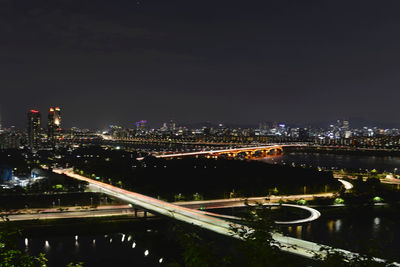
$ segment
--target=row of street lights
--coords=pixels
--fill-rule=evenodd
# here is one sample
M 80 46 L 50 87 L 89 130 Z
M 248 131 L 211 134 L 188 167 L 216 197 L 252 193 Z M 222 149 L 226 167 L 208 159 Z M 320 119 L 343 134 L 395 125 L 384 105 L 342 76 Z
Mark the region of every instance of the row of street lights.
M 104 198 L 100 198 L 99 197 L 100 205 L 103 199 L 104 201 L 106 206 L 108 203 L 108 198 L 106 196 Z M 62 207 L 61 206 L 61 201 L 59 197 L 58 200 L 57 198 L 58 208 Z M 93 207 L 93 197 L 90 197 L 90 206 Z M 56 203 L 54 200 L 52 203 L 52 207 L 55 208 Z

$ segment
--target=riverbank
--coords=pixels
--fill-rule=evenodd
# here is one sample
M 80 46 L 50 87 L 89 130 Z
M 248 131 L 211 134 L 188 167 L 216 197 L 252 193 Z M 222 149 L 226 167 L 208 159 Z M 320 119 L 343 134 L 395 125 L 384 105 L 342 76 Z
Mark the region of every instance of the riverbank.
M 400 150 L 386 149 L 360 148 L 362 147 L 339 146 L 320 146 L 314 145 L 316 146 L 310 145 L 312 146 L 307 146 L 291 147 L 285 148 L 285 152 L 293 152 L 316 153 L 327 154 L 346 155 L 369 156 L 393 156 L 400 157 Z

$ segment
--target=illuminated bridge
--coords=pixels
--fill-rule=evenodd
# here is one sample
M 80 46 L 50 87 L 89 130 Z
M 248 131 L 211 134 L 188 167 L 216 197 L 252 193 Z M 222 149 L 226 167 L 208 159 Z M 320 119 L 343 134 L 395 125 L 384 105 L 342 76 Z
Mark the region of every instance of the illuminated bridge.
M 150 212 L 172 218 L 181 221 L 228 236 L 240 239 L 240 237 L 233 234 L 232 229 L 233 223 L 221 218 L 217 218 L 201 211 L 180 206 L 137 193 L 129 191 L 104 183 L 90 179 L 74 173 L 72 169 L 54 169 L 54 173 L 64 174 L 72 178 L 82 181 L 88 182 L 90 187 L 111 196 L 122 200 L 133 205 L 141 208 Z M 330 247 L 312 242 L 290 237 L 277 233 L 273 233 L 272 236 L 277 243 L 280 250 L 300 256 L 312 259 L 317 255 L 324 257 L 326 256 L 326 251 L 321 251 L 321 248 L 328 248 Z M 341 253 L 349 258 L 355 257 L 356 253 L 340 249 L 329 248 Z M 385 262 L 387 261 L 377 258 L 373 258 L 379 262 Z M 398 263 L 391 266 L 400 266 Z M 247 230 L 252 231 L 252 229 Z
M 166 154 L 160 155 L 155 155 L 156 158 L 163 158 L 167 159 L 187 157 L 197 157 L 202 156 L 208 158 L 216 158 L 221 157 L 251 159 L 249 158 L 264 157 L 270 155 L 279 155 L 283 153 L 284 147 L 294 147 L 305 146 L 305 144 L 299 143 L 295 143 L 291 144 L 275 144 L 259 146 L 243 147 L 237 148 L 233 148 L 217 150 L 199 151 L 183 153 Z M 144 158 L 138 158 L 138 160 L 142 160 Z

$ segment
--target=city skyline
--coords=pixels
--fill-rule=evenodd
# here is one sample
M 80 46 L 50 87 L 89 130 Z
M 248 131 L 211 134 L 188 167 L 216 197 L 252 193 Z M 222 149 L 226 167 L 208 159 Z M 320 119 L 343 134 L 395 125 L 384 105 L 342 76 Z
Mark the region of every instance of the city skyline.
M 137 121 L 133 120 L 127 123 L 125 122 L 117 123 L 114 121 L 105 122 L 99 127 L 89 127 L 81 122 L 74 124 L 68 123 L 76 119 L 67 117 L 63 119 L 63 124 L 62 129 L 67 129 L 77 127 L 77 128 L 99 130 L 108 128 L 112 126 L 121 126 L 125 128 L 137 128 L 139 123 L 144 122 L 150 127 L 155 129 L 164 127 L 162 126 L 173 121 L 178 127 L 189 127 L 193 128 L 207 126 L 217 127 L 219 125 L 235 128 L 256 128 L 261 124 L 266 123 L 271 125 L 276 124 L 285 124 L 291 127 L 296 127 L 329 128 L 331 125 L 336 124 L 340 121 L 352 121 L 351 125 L 355 128 L 370 127 L 370 128 L 374 127 L 390 129 L 391 128 L 400 128 L 400 123 L 394 123 L 376 122 L 362 118 L 335 118 L 331 120 L 319 121 L 312 121 L 304 122 L 271 120 L 261 120 L 257 122 L 247 122 L 242 123 L 238 122 L 205 120 L 201 121 L 178 121 L 170 118 L 157 121 L 147 121 L 142 118 Z M 20 129 L 26 128 L 26 123 L 24 119 L 13 123 L 2 119 L 2 115 L 0 112 L 0 129 L 5 129 L 13 127 Z M 23 115 L 25 115 L 33 110 L 37 111 L 41 114 L 46 114 L 55 108 L 50 107 L 46 109 L 31 108 Z M 40 124 L 43 129 L 49 129 L 48 121 L 43 120 L 43 123 Z M 61 109 L 58 106 L 57 109 Z M 64 120 L 68 122 L 66 124 Z
M 305 122 L 274 120 L 275 119 L 267 120 L 261 120 L 257 122 L 245 122 L 241 123 L 239 122 L 207 120 L 199 121 L 179 121 L 172 118 L 168 118 L 157 121 L 149 121 L 139 117 L 138 121 L 133 120 L 130 122 L 124 122 L 116 123 L 116 121 L 103 122 L 100 127 L 89 127 L 81 122 L 77 122 L 76 124 L 71 124 L 68 122 L 76 120 L 75 118 L 68 118 L 69 117 L 63 118 L 63 128 L 66 129 L 76 127 L 84 129 L 105 129 L 115 125 L 127 128 L 136 128 L 140 122 L 145 122 L 150 128 L 159 128 L 168 123 L 173 122 L 178 126 L 200 127 L 209 125 L 213 126 L 217 126 L 221 124 L 229 127 L 255 128 L 261 123 L 268 123 L 272 125 L 275 123 L 280 124 L 286 124 L 291 127 L 304 127 L 329 128 L 331 124 L 335 124 L 340 121 L 351 121 L 352 126 L 356 128 L 369 127 L 388 128 L 400 128 L 400 123 L 389 123 L 372 121 L 364 118 L 344 117 L 341 118 L 337 117 L 331 120 L 317 121 L 303 121 Z M 14 123 L 5 120 L 3 115 L 0 111 L 0 129 L 5 129 L 13 127 L 21 129 L 26 128 L 26 124 L 23 119 Z M 41 114 L 52 113 L 56 109 L 60 111 L 59 107 L 54 108 L 54 105 L 50 105 L 46 108 L 30 108 L 23 114 L 25 115 L 33 110 L 37 111 Z M 48 122 L 45 122 L 40 126 L 44 129 L 49 129 Z M 61 123 L 61 119 L 58 117 L 59 122 L 56 123 Z M 65 124 L 65 118 L 67 122 Z

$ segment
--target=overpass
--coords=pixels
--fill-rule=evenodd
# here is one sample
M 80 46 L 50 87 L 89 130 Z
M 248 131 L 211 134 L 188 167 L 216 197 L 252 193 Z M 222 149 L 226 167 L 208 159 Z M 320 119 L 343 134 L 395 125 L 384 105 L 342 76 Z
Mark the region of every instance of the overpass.
M 223 235 L 240 239 L 240 237 L 232 232 L 232 226 L 241 226 L 222 219 L 210 216 L 200 211 L 178 206 L 174 204 L 166 202 L 147 196 L 126 190 L 104 183 L 90 179 L 74 173 L 72 169 L 54 169 L 53 172 L 60 174 L 64 174 L 72 178 L 82 181 L 88 182 L 90 187 L 95 188 L 104 193 L 127 202 L 133 205 L 138 206 L 153 213 L 159 214 L 168 217 L 206 229 L 210 230 Z M 327 255 L 327 251 L 320 251 L 324 248 L 328 248 L 336 251 L 342 253 L 345 257 L 352 258 L 358 255 L 352 252 L 334 248 L 312 242 L 286 236 L 279 233 L 272 233 L 272 237 L 277 243 L 280 250 L 289 253 L 311 259 L 318 255 L 323 258 Z M 375 261 L 382 262 L 386 262 L 384 259 L 374 258 Z M 248 232 L 254 230 L 247 228 Z M 397 262 L 395 266 L 400 266 Z
M 303 219 L 299 219 L 288 221 L 275 221 L 275 224 L 282 225 L 288 225 L 299 224 L 308 223 L 313 221 L 317 219 L 321 216 L 321 213 L 315 209 L 310 207 L 291 204 L 268 203 L 264 203 L 263 206 L 272 207 L 289 207 L 304 210 L 310 213 L 309 217 Z M 217 214 L 211 212 L 203 211 L 199 211 L 202 213 L 211 216 L 219 218 L 223 218 L 238 221 L 244 220 L 242 218 L 234 216 Z M 247 205 L 243 204 L 241 205 L 243 206 L 234 205 L 230 207 L 244 207 Z M 229 208 L 229 206 L 225 206 L 224 208 Z
M 156 158 L 163 158 L 167 159 L 187 157 L 194 157 L 203 156 L 207 158 L 211 158 L 226 157 L 232 158 L 239 157 L 249 159 L 255 157 L 264 157 L 268 155 L 278 155 L 283 153 L 284 147 L 294 147 L 305 146 L 304 144 L 298 143 L 294 143 L 292 144 L 275 144 L 259 146 L 254 146 L 234 148 L 216 150 L 200 151 L 181 153 L 155 155 Z M 136 159 L 143 160 L 143 157 Z
M 181 206 L 187 207 L 193 209 L 202 209 L 200 208 L 209 209 L 223 208 L 234 207 L 243 207 L 245 202 L 249 204 L 279 203 L 281 201 L 296 201 L 301 199 L 308 200 L 312 200 L 318 198 L 330 198 L 336 195 L 333 193 L 318 193 L 314 194 L 310 194 L 288 195 L 281 195 L 277 196 L 273 195 L 266 197 L 267 196 L 259 197 L 252 197 L 244 199 L 242 198 L 217 199 L 211 200 L 187 201 L 174 202 L 174 204 Z

